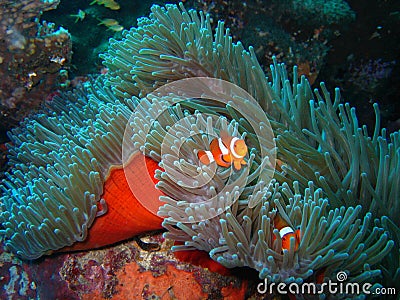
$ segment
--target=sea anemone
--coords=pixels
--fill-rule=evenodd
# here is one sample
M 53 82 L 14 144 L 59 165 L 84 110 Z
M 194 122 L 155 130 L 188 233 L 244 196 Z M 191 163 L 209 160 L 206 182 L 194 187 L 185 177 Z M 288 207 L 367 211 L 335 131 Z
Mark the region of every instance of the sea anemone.
M 270 82 L 265 76 L 252 48 L 245 50 L 241 43 L 234 43 L 223 23 L 219 22 L 213 36 L 209 18 L 200 12 L 188 11 L 181 5 L 153 6 L 149 18 L 138 19 L 138 26 L 123 32 L 122 40 L 111 40 L 109 50 L 101 56 L 109 72 L 84 88 L 55 100 L 50 111 L 26 121 L 10 135 L 13 145 L 10 149 L 11 172 L 3 184 L 2 211 L 0 217 L 7 246 L 22 257 L 34 258 L 84 239 L 88 229 L 96 216 L 108 203 L 102 200 L 102 188 L 112 167 L 126 163 L 132 154 L 151 157 L 164 169 L 155 171 L 157 186 L 165 195 L 158 213 L 165 218 L 163 225 L 168 231 L 165 235 L 186 243 L 174 249 L 199 249 L 209 251 L 211 257 L 227 267 L 248 266 L 260 272 L 260 278 L 288 282 L 305 280 L 322 268 L 330 279 L 340 270 L 348 272 L 351 280 L 363 280 L 383 274 L 388 282 L 400 282 L 399 254 L 400 232 L 398 219 L 399 207 L 400 135 L 398 131 L 389 137 L 380 128 L 378 106 L 374 106 L 377 118 L 374 134 L 370 138 L 365 127 L 359 128 L 354 109 L 342 102 L 337 88 L 333 101 L 323 82 L 320 91 L 312 90 L 305 77 L 297 78 L 296 68 L 290 81 L 283 63 L 271 65 Z M 196 157 L 196 150 L 208 148 L 211 138 L 220 135 L 223 130 L 233 136 L 244 138 L 249 146 L 247 166 L 238 171 L 212 165 L 201 165 Z M 299 227 L 301 240 L 298 250 L 282 249 L 281 240 L 272 221 L 278 211 L 293 228 Z M 185 79 L 193 77 L 203 89 L 193 94 L 185 86 Z M 228 82 L 247 92 L 221 88 L 221 82 Z M 200 77 L 214 78 L 218 83 L 209 86 Z M 275 163 L 274 154 L 278 167 L 271 173 Z
M 229 268 L 246 266 L 259 270 L 261 279 L 267 278 L 271 282 L 302 282 L 312 276 L 317 270 L 324 270 L 325 277 L 333 279 L 339 270 L 346 270 L 352 277 L 353 282 L 379 276 L 382 271 L 370 268 L 384 258 L 393 247 L 393 243 L 383 229 L 375 226 L 371 235 L 367 239 L 368 231 L 371 226 L 372 214 L 368 213 L 362 222 L 357 217 L 362 210 L 361 205 L 355 207 L 328 209 L 329 203 L 322 188 L 315 188 L 311 180 L 305 190 L 301 192 L 299 182 L 294 180 L 293 189 L 285 182 L 280 185 L 274 178 L 272 184 L 260 179 L 261 170 L 268 169 L 269 158 L 260 159 L 260 148 L 267 144 L 248 142 L 251 147 L 247 171 L 233 172 L 228 168 L 201 165 L 195 154 L 195 149 L 205 149 L 209 144 L 211 138 L 224 131 L 236 137 L 239 133 L 239 123 L 234 119 L 229 122 L 224 116 L 214 117 L 200 111 L 208 111 L 203 98 L 204 109 L 201 105 L 196 105 L 197 111 L 190 113 L 191 103 L 181 96 L 161 96 L 158 89 L 153 95 L 140 103 L 141 109 L 137 109 L 133 115 L 132 138 L 136 147 L 159 162 L 164 171 L 158 170 L 155 176 L 159 181 L 157 187 L 163 191 L 166 196 L 161 197 L 166 204 L 160 207 L 159 215 L 165 218 L 163 225 L 168 231 L 164 236 L 185 244 L 173 247 L 174 251 L 196 249 L 210 252 L 210 257 Z M 301 241 L 299 249 L 283 249 L 280 235 L 273 227 L 273 220 L 278 210 L 293 228 L 299 228 Z M 206 80 L 200 77 L 190 80 L 184 80 L 186 88 L 180 86 L 180 94 L 185 94 L 186 89 L 191 90 L 191 81 Z M 239 137 L 254 134 L 250 126 Z M 200 94 L 204 96 L 212 93 L 201 90 Z M 213 84 L 208 84 L 203 86 L 213 90 Z M 167 112 L 164 116 L 161 112 Z
M 380 267 L 387 281 L 395 284 L 400 275 L 399 260 L 400 231 L 397 216 L 399 212 L 399 177 L 395 175 L 400 171 L 400 138 L 399 131 L 388 136 L 383 128 L 381 133 L 378 105 L 374 105 L 376 116 L 376 125 L 373 136 L 369 136 L 366 126 L 359 127 L 354 108 L 342 103 L 339 90 L 335 89 L 334 100 L 322 82 L 320 90 L 312 90 L 305 77 L 298 78 L 295 67 L 291 82 L 284 65 L 276 62 L 271 66 L 270 83 L 265 77 L 251 47 L 246 51 L 240 43 L 233 43 L 228 31 L 220 21 L 213 36 L 208 17 L 193 11 L 187 12 L 182 6 L 168 5 L 164 7 L 153 6 L 150 18 L 140 18 L 138 26 L 125 33 L 121 41 L 111 40 L 109 51 L 102 56 L 109 70 L 107 83 L 118 97 L 123 98 L 133 94 L 142 96 L 167 83 L 190 77 L 207 76 L 226 80 L 241 87 L 254 97 L 269 119 L 275 138 L 278 160 L 281 167 L 276 170 L 274 177 L 279 184 L 299 185 L 297 192 L 306 201 L 310 200 L 299 192 L 308 189 L 311 180 L 315 190 L 321 191 L 320 199 L 327 199 L 331 213 L 346 206 L 349 214 L 363 213 L 370 218 L 377 218 L 374 223 L 385 228 L 387 233 L 378 238 L 375 234 L 369 235 L 368 242 L 377 237 L 376 247 L 386 250 L 372 259 L 371 265 L 378 263 L 391 248 L 389 256 L 397 263 L 393 265 L 387 258 Z M 188 209 L 196 197 L 190 199 L 190 189 L 179 188 L 168 172 L 158 172 L 159 186 L 167 195 L 166 205 L 160 209 L 160 214 L 167 217 L 163 225 L 189 243 L 199 230 L 200 223 L 186 225 L 178 219 L 199 219 L 193 210 Z M 184 103 L 188 109 L 196 110 L 200 113 L 212 113 L 225 116 L 231 121 L 235 120 L 238 124 L 238 134 L 254 138 L 254 131 L 245 118 L 228 104 L 223 105 L 203 99 L 193 99 Z M 174 165 L 175 171 L 187 169 L 188 164 L 193 164 L 192 153 L 184 148 L 185 157 L 162 156 L 159 143 L 154 143 L 151 132 L 139 147 L 143 150 L 151 148 L 152 157 L 163 164 Z M 207 235 L 210 246 L 206 247 L 204 243 L 196 243 L 196 248 L 220 249 L 219 238 L 222 224 L 214 224 L 215 236 Z M 361 227 L 355 222 L 352 230 L 377 232 L 365 222 Z M 240 222 L 245 213 L 238 210 L 226 221 L 227 225 L 235 218 Z M 237 244 L 230 243 L 225 250 L 232 255 L 238 254 Z M 180 135 L 176 137 L 168 136 L 165 140 L 170 146 L 179 143 Z M 195 149 L 204 147 L 204 137 L 196 141 Z M 368 267 L 363 267 L 351 275 L 357 277 L 363 268 L 369 274 Z M 326 245 L 338 243 L 336 234 Z M 364 241 L 357 240 L 362 246 L 352 245 L 360 252 Z M 226 195 L 240 194 L 240 190 L 232 190 Z M 214 180 L 219 183 L 220 175 L 217 169 Z M 176 121 L 171 119 L 171 124 L 165 124 L 164 132 Z M 262 162 L 254 151 L 254 162 Z M 193 118 L 188 128 L 196 123 L 199 118 Z M 158 140 L 165 139 L 160 128 Z M 394 240 L 396 247 L 387 239 L 387 235 Z M 241 197 L 235 196 L 240 201 L 247 198 L 245 194 Z M 344 247 L 343 253 L 350 252 L 349 247 Z M 322 205 L 317 197 L 314 205 Z M 251 235 L 246 225 L 245 233 Z M 366 248 L 363 256 L 370 254 Z M 182 174 L 174 173 L 179 179 Z M 167 141 L 173 137 L 178 140 Z M 246 223 L 253 217 L 248 216 Z M 257 142 L 252 145 L 257 149 Z M 244 260 L 251 265 L 251 260 Z M 189 229 L 189 233 L 181 228 Z
M 338 271 L 343 270 L 352 275 L 352 282 L 363 282 L 381 274 L 379 269 L 374 270 L 370 267 L 380 261 L 390 250 L 393 245 L 392 241 L 388 242 L 388 236 L 381 228 L 375 227 L 372 235 L 367 238 L 368 228 L 371 224 L 371 214 L 367 214 L 362 222 L 357 217 L 361 210 L 360 206 L 347 208 L 343 207 L 328 211 L 328 200 L 323 198 L 323 192 L 319 189 L 315 190 L 312 184 L 304 191 L 300 192 L 297 182 L 292 189 L 286 184 L 280 186 L 278 183 L 271 185 L 267 195 L 257 207 L 250 209 L 243 200 L 237 202 L 216 218 L 211 216 L 203 221 L 195 224 L 186 224 L 182 222 L 176 222 L 173 217 L 167 219 L 162 223 L 169 231 L 166 237 L 185 242 L 185 246 L 175 246 L 174 250 L 202 249 L 209 252 L 211 257 L 228 268 L 248 266 L 259 271 L 261 279 L 267 278 L 269 282 L 302 282 L 318 271 L 324 269 L 325 278 L 335 279 Z M 293 244 L 289 249 L 283 249 L 280 235 L 272 226 L 274 217 L 279 209 L 280 214 L 285 216 L 293 228 L 299 228 L 302 233 L 300 246 L 296 252 Z M 182 213 L 175 208 L 175 214 Z M 171 200 L 168 205 L 174 206 Z M 276 205 L 278 209 L 272 209 Z
M 54 99 L 47 110 L 26 120 L 9 134 L 11 142 L 9 146 L 9 162 L 12 167 L 2 184 L 1 211 L 0 218 L 3 228 L 0 232 L 5 238 L 5 246 L 21 257 L 27 259 L 34 259 L 51 252 L 75 244 L 75 249 L 94 248 L 113 243 L 145 231 L 160 228 L 161 219 L 153 215 L 143 208 L 134 213 L 143 213 L 143 220 L 149 217 L 148 226 L 140 226 L 132 232 L 122 233 L 131 220 L 125 212 L 138 206 L 129 201 L 130 187 L 125 183 L 125 191 L 121 189 L 126 180 L 125 175 L 121 176 L 116 168 L 122 165 L 122 143 L 125 126 L 135 104 L 133 100 L 122 103 L 114 97 L 108 89 L 102 87 L 103 83 L 100 78 L 96 82 Z M 118 188 L 112 187 L 115 177 L 121 178 Z M 154 189 L 153 185 L 147 188 L 150 195 Z M 120 211 L 119 215 L 114 213 L 116 205 Z M 148 170 L 132 168 L 140 173 Z M 158 166 L 154 164 L 149 167 L 154 171 Z M 108 230 L 103 226 L 104 222 L 108 223 Z M 102 221 L 101 216 L 108 220 Z M 115 192 L 108 192 L 113 188 Z M 119 217 L 119 221 L 114 218 Z

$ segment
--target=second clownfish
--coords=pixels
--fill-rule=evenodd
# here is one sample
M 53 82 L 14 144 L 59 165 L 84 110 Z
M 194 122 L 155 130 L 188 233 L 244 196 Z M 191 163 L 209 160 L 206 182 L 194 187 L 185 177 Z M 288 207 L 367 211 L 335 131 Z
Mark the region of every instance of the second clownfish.
M 236 170 L 240 170 L 242 165 L 246 165 L 247 164 L 244 159 L 247 153 L 248 149 L 246 144 L 244 140 L 236 137 L 229 136 L 228 133 L 221 131 L 221 137 L 213 139 L 210 144 L 210 150 L 199 150 L 197 154 L 200 162 L 207 165 L 215 161 L 217 165 L 224 167 L 230 167 L 233 163 L 233 165 Z
M 295 237 L 295 246 L 294 250 L 297 251 L 298 248 L 300 243 L 300 231 L 299 229 L 293 230 L 291 226 L 278 214 L 277 212 L 273 222 L 274 228 L 275 228 L 280 231 L 279 232 L 282 242 L 282 250 L 284 249 L 289 250 L 290 248 L 290 241 L 291 237 Z M 275 236 L 273 236 L 273 241 L 275 240 Z

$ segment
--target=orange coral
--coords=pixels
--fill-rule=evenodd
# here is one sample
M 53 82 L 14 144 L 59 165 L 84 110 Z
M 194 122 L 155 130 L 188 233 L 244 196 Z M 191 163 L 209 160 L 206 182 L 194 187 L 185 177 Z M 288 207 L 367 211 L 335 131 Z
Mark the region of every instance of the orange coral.
M 199 283 L 195 273 L 177 269 L 172 265 L 167 265 L 165 273 L 159 276 L 155 277 L 151 271 L 140 271 L 139 266 L 134 262 L 130 262 L 122 269 L 116 273 L 119 283 L 116 294 L 112 298 L 113 300 L 138 299 L 209 299 L 209 295 L 203 289 L 201 283 Z M 221 287 L 221 292 L 223 299 L 230 300 L 237 300 L 244 299 L 247 286 L 247 282 L 243 281 L 239 287 L 229 285 L 225 287 Z M 99 290 L 99 294 L 86 294 L 81 298 L 85 300 L 99 300 L 104 299 Z

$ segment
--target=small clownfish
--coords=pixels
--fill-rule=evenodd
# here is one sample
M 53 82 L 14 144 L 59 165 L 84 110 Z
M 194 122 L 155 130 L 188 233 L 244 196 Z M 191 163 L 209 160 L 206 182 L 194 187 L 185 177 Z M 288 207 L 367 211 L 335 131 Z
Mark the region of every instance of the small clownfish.
M 282 218 L 279 214 L 280 213 L 276 213 L 276 215 L 273 221 L 274 227 L 275 228 L 280 231 L 279 232 L 280 236 L 282 240 L 282 250 L 284 249 L 289 250 L 290 248 L 290 238 L 293 237 L 295 238 L 295 246 L 294 250 L 297 251 L 298 248 L 300 243 L 300 229 L 293 230 L 287 222 L 287 221 Z M 275 240 L 275 236 L 273 236 L 273 241 Z
M 215 161 L 219 166 L 226 167 L 233 165 L 236 170 L 240 170 L 242 165 L 246 165 L 244 158 L 247 153 L 248 149 L 246 144 L 244 140 L 236 137 L 229 136 L 228 133 L 221 131 L 221 137 L 213 139 L 210 144 L 210 150 L 199 150 L 197 155 L 201 163 L 208 165 Z

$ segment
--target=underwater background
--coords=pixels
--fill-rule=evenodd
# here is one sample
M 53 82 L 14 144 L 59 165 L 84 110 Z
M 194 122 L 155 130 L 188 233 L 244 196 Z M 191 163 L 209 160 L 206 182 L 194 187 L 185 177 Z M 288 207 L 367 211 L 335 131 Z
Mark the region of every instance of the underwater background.
M 320 283 L 336 276 L 345 260 L 353 282 L 368 282 L 400 290 L 399 218 L 400 124 L 399 95 L 400 1 L 183 1 L 183 7 L 204 13 L 198 18 L 177 8 L 166 12 L 156 7 L 149 19 L 152 5 L 179 4 L 173 1 L 124 1 L 120 0 L 68 1 L 23 0 L 19 1 L 0 1 L 0 81 L 1 216 L 2 247 L 0 257 L 0 299 L 244 299 L 316 299 L 317 295 L 263 295 L 256 290 L 261 278 L 286 283 L 301 280 Z M 114 208 L 101 202 L 106 192 L 123 199 L 122 184 L 117 184 L 118 173 L 112 173 L 115 187 L 106 184 L 113 166 L 119 164 L 120 146 L 115 146 L 124 134 L 119 118 L 126 123 L 142 98 L 167 82 L 197 76 L 216 77 L 235 83 L 251 94 L 268 114 L 278 147 L 277 162 L 279 166 L 274 187 L 270 189 L 250 182 L 238 198 L 238 206 L 217 224 L 200 222 L 196 228 L 172 220 L 164 222 L 144 212 L 133 233 L 114 233 L 128 224 L 108 221 L 97 231 L 98 236 L 115 235 L 109 240 L 93 240 L 94 233 L 85 242 L 87 230 L 95 218 L 110 215 Z M 187 111 L 220 112 L 214 128 L 217 134 L 226 129 L 230 134 L 246 137 L 253 150 L 249 151 L 250 178 L 256 178 L 265 162 L 259 154 L 263 147 L 252 140 L 252 132 L 237 111 L 199 101 L 186 104 Z M 297 265 L 282 261 L 281 250 L 276 250 L 271 232 L 260 233 L 274 218 L 277 209 L 288 217 L 295 227 L 309 230 L 309 248 L 299 251 L 306 258 Z M 51 218 L 27 203 L 47 199 L 42 206 L 52 206 L 51 200 L 67 195 L 66 199 L 86 199 L 82 207 L 73 203 L 68 221 L 58 221 L 54 241 L 46 235 L 39 236 L 52 221 L 29 233 L 34 223 Z M 140 132 L 132 132 L 135 147 L 156 162 L 163 161 L 158 139 L 167 127 L 187 116 L 184 108 L 177 107 L 149 132 L 150 142 L 143 142 Z M 145 164 L 155 172 L 169 209 L 183 215 L 171 200 L 190 199 L 191 193 L 160 174 L 170 161 L 166 158 L 159 167 L 149 160 Z M 146 102 L 142 114 L 136 112 L 136 126 L 144 129 L 158 107 Z M 301 106 L 304 98 L 328 102 L 309 110 Z M 258 190 L 264 194 L 253 208 L 243 203 Z M 77 221 L 78 234 L 56 233 Z M 218 190 L 225 175 L 223 169 L 211 183 Z M 186 40 L 167 32 L 179 32 L 181 24 L 189 34 Z M 327 295 L 331 299 L 362 298 L 366 295 Z M 150 39 L 154 24 L 166 40 Z M 221 32 L 213 45 L 205 40 L 216 30 Z M 69 206 L 57 204 L 60 215 L 68 215 Z M 76 192 L 64 187 L 63 180 L 77 184 Z M 188 127 L 202 122 L 201 117 L 193 113 L 195 120 L 189 119 Z M 196 250 L 175 252 L 181 244 Z M 310 96 L 315 88 L 321 88 L 321 96 Z M 330 240 L 321 233 L 336 230 Z M 386 131 L 374 130 L 377 120 Z M 180 56 L 180 50 L 186 47 L 190 55 Z M 129 38 L 126 31 L 132 27 L 137 27 Z M 312 236 L 320 240 L 320 245 L 312 244 Z M 229 32 L 225 32 L 218 21 L 223 21 Z M 263 256 L 260 249 L 275 251 Z M 244 49 L 232 45 L 240 40 Z M 60 248 L 65 252 L 46 255 Z M 216 53 L 220 60 L 211 59 L 211 53 Z M 76 241 L 87 244 L 73 248 Z M 196 160 L 187 153 L 189 164 Z M 196 197 L 207 193 L 196 190 Z M 271 84 L 264 82 L 263 71 Z M 159 213 L 169 216 L 166 208 Z M 141 176 L 139 166 L 134 176 Z M 217 232 L 218 239 L 208 238 Z M 134 213 L 140 216 L 140 209 L 135 208 Z M 220 52 L 230 53 L 225 59 Z M 280 98 L 283 104 L 274 104 Z M 264 237 L 267 243 L 258 243 Z

